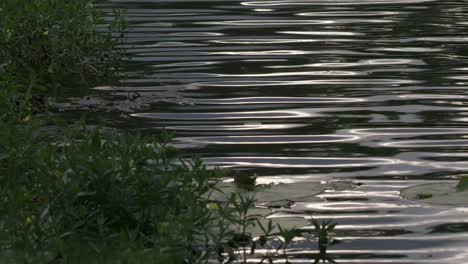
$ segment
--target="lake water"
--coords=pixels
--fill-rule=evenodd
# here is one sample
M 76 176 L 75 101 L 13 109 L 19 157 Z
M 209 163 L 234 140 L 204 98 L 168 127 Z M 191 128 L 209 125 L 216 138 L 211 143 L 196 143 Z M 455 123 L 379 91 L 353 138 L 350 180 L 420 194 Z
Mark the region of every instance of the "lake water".
M 330 253 L 338 263 L 466 263 L 468 259 L 468 207 L 433 206 L 401 199 L 399 190 L 421 183 L 452 181 L 468 170 L 468 2 L 463 0 L 219 0 L 116 0 L 103 2 L 102 8 L 121 8 L 126 10 L 132 30 L 123 46 L 132 57 L 124 66 L 125 81 L 113 83 L 113 89 L 101 86 L 94 92 L 101 98 L 133 97 L 135 104 L 125 105 L 112 112 L 95 111 L 92 116 L 114 126 L 154 133 L 164 127 L 176 132 L 175 143 L 187 153 L 201 155 L 209 165 L 232 167 L 250 174 L 256 173 L 262 181 L 298 182 L 303 181 L 351 181 L 357 185 L 349 189 L 331 189 L 319 195 L 320 200 L 297 203 L 272 215 L 297 221 L 302 218 L 333 219 L 339 223 L 336 237 L 343 242 L 332 247 Z M 290 255 L 292 263 L 312 263 L 316 245 L 298 241 Z

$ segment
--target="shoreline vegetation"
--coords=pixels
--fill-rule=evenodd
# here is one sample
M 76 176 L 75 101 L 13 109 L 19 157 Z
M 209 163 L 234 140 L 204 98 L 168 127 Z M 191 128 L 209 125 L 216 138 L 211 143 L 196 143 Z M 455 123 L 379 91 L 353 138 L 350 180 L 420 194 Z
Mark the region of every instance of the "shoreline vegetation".
M 0 5 L 0 82 L 2 86 L 0 108 L 3 113 L 8 113 L 20 120 L 33 113 L 40 113 L 47 110 L 49 97 L 64 95 L 71 90 L 82 90 L 90 84 L 110 77 L 115 73 L 124 55 L 118 47 L 123 38 L 113 37 L 112 32 L 124 32 L 127 27 L 123 11 L 113 10 L 114 21 L 107 25 L 102 17 L 106 14 L 93 7 L 93 0 L 73 1 L 45 0 L 23 0 L 20 5 L 17 0 L 3 0 Z
M 127 28 L 123 11 L 113 10 L 114 22 L 106 26 L 102 18 L 104 14 L 93 6 L 93 1 L 25 0 L 20 4 L 15 0 L 3 0 L 0 4 L 0 124 L 0 242 L 0 263 L 206 263 L 210 261 L 246 263 L 248 256 L 261 248 L 266 252 L 258 256 L 260 263 L 272 263 L 277 259 L 288 262 L 288 247 L 297 236 L 310 239 L 295 229 L 274 225 L 272 221 L 263 221 L 264 215 L 251 213 L 256 201 L 252 196 L 232 193 L 226 201 L 210 201 L 211 194 L 220 191 L 215 188 L 220 179 L 229 175 L 229 171 L 218 169 L 208 169 L 200 159 L 184 160 L 170 144 L 170 135 L 165 132 L 155 138 L 101 127 L 87 126 L 84 121 L 71 123 L 60 119 L 49 111 L 48 99 L 65 94 L 71 89 L 81 89 L 113 75 L 124 57 L 118 46 Z M 335 224 L 330 222 L 320 224 L 314 220 L 315 231 L 309 238 L 318 242 L 317 260 L 330 260 L 326 253 Z M 120 38 L 112 37 L 114 32 L 122 33 Z M 261 230 L 260 234 L 253 235 L 253 228 Z

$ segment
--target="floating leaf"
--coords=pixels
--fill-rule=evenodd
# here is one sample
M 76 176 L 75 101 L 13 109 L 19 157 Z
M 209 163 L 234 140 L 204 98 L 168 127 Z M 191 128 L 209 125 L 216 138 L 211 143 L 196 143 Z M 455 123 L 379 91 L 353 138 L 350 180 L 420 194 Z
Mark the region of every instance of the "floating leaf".
M 215 192 L 209 199 L 220 201 L 226 201 L 229 196 L 233 193 L 239 193 L 244 196 L 254 196 L 259 203 L 268 203 L 282 201 L 302 201 L 306 197 L 312 197 L 324 191 L 327 186 L 318 182 L 301 182 L 286 184 L 260 185 L 255 187 L 254 191 L 249 191 L 244 189 L 238 188 L 236 184 L 232 182 L 221 182 L 215 187 L 222 192 Z
M 465 180 L 463 184 L 458 183 L 454 182 L 440 182 L 424 184 L 417 185 L 406 188 L 400 191 L 401 196 L 405 199 L 411 200 L 417 202 L 421 202 L 429 204 L 442 205 L 451 205 L 456 206 L 461 205 L 465 206 L 468 205 L 468 189 L 467 191 L 468 182 Z M 424 194 L 424 199 L 420 199 L 422 194 Z M 431 198 L 427 196 L 432 195 Z M 463 188 L 459 188 L 459 186 Z
M 467 191 L 468 189 L 468 176 L 462 176 L 459 181 L 456 187 L 459 192 L 463 191 Z

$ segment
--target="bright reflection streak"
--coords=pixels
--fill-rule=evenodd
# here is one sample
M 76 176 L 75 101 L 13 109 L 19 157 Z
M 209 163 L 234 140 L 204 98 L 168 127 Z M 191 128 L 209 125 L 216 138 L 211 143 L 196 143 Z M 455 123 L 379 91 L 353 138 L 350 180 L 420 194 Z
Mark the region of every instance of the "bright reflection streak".
M 329 0 L 325 1 L 321 0 L 301 1 L 293 0 L 278 0 L 264 1 L 258 0 L 260 1 L 254 1 L 242 2 L 241 5 L 252 6 L 260 6 L 264 7 L 277 6 L 291 6 L 295 5 L 306 6 L 312 5 L 312 6 L 316 5 L 321 6 L 344 6 L 380 4 L 394 4 L 396 3 L 403 4 L 426 3 L 436 1 L 434 0 L 364 0 L 360 1 L 352 0 Z
M 209 99 L 193 99 L 193 102 L 198 105 L 202 105 L 206 104 L 211 105 L 235 105 L 258 104 L 317 104 L 340 103 L 349 103 L 364 102 L 367 100 L 359 98 L 333 97 L 242 97 L 238 98 L 231 98 Z
M 285 34 L 304 35 L 308 35 L 327 36 L 362 36 L 366 34 L 362 33 L 350 32 L 338 31 L 278 31 L 278 33 Z
M 253 136 L 230 136 L 208 137 L 201 137 L 179 138 L 175 139 L 184 142 L 208 144 L 277 144 L 312 144 L 331 143 L 346 142 L 353 141 L 359 138 L 358 136 L 347 136 L 325 135 L 291 135 L 281 136 L 259 135 Z
M 260 86 L 272 86 L 305 85 L 314 85 L 337 84 L 344 84 L 377 85 L 390 85 L 407 84 L 418 83 L 418 81 L 399 79 L 316 79 L 312 80 L 288 81 L 257 81 L 253 80 L 247 81 L 234 81 L 212 82 L 201 83 L 197 84 L 200 86 L 235 87 L 243 87 L 247 85 L 251 87 Z
M 306 124 L 264 124 L 258 123 L 260 124 L 254 124 L 232 125 L 194 125 L 186 126 L 182 125 L 166 126 L 166 129 L 178 130 L 195 131 L 233 131 L 256 130 L 269 130 L 286 129 L 297 128 L 306 126 Z
M 212 74 L 212 76 L 217 77 L 276 77 L 299 76 L 351 76 L 362 75 L 366 75 L 368 74 L 364 72 L 352 71 L 344 71 L 330 70 L 328 71 L 307 71 L 303 72 L 299 71 L 289 72 L 279 72 L 259 74 Z
M 383 165 L 395 164 L 399 162 L 398 160 L 379 158 L 334 158 L 312 157 L 255 157 L 236 157 L 214 158 L 206 158 L 204 159 L 207 164 L 226 167 L 258 167 L 281 168 L 283 167 L 288 168 L 326 168 L 359 167 L 369 167 Z
M 385 147 L 408 148 L 439 148 L 448 147 L 457 148 L 464 147 L 468 146 L 468 140 L 413 140 L 409 141 L 405 141 L 385 142 L 378 144 Z
M 419 135 L 435 135 L 458 134 L 468 134 L 468 128 L 423 128 L 425 127 L 419 128 L 397 127 L 393 128 L 380 128 L 358 129 L 351 129 L 349 133 L 362 135 L 367 136 L 390 136 L 395 135 L 393 136 L 408 135 L 412 136 Z
M 296 110 L 285 110 L 283 111 L 256 111 L 234 112 L 212 113 L 139 113 L 131 114 L 132 117 L 155 119 L 185 120 L 218 120 L 241 119 L 271 119 L 292 118 L 296 118 L 317 117 L 322 115 L 318 114 L 308 113 Z

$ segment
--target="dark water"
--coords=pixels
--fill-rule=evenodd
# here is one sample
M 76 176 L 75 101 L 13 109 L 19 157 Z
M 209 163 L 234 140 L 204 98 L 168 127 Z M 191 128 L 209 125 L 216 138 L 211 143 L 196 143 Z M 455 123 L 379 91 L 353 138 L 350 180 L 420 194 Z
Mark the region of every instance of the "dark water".
M 339 263 L 468 263 L 468 208 L 426 205 L 401 199 L 399 192 L 402 188 L 422 183 L 454 180 L 468 168 L 468 2 L 463 0 L 273 0 L 256 1 L 205 0 L 118 0 L 105 2 L 103 8 L 126 8 L 132 29 L 124 47 L 134 57 L 123 67 L 128 77 L 125 82 L 116 83 L 112 89 L 102 87 L 95 91 L 103 97 L 134 95 L 136 106 L 125 114 L 105 113 L 98 112 L 93 115 L 106 120 L 112 125 L 154 133 L 165 127 L 177 132 L 176 143 L 188 152 L 200 155 L 211 165 L 230 166 L 266 177 L 260 180 L 301 181 L 352 181 L 362 186 L 349 190 L 330 190 L 320 195 L 321 202 L 299 203 L 276 214 L 288 217 L 313 217 L 319 219 L 334 219 L 339 223 L 337 238 L 344 242 L 332 247 L 330 252 Z M 310 263 L 316 250 L 309 243 L 299 242 L 291 254 L 293 263 Z

